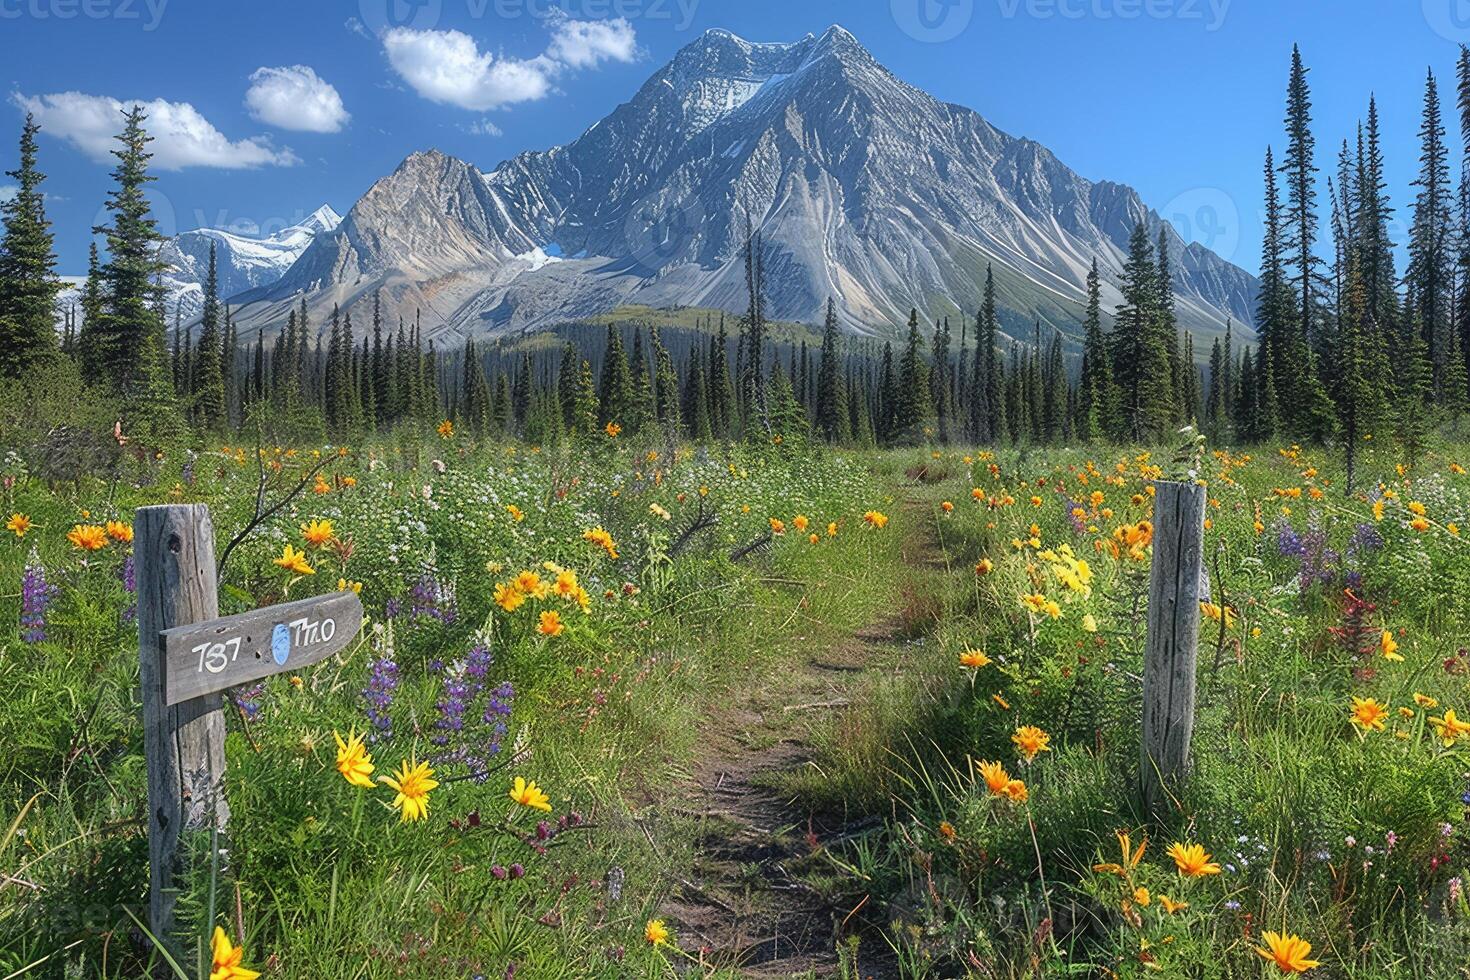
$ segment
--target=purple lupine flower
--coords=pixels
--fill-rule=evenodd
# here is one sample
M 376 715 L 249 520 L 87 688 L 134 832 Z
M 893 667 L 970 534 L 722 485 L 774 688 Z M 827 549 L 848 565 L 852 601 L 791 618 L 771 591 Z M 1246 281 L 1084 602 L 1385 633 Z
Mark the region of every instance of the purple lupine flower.
M 1364 552 L 1381 550 L 1384 546 L 1384 539 L 1376 526 L 1371 523 L 1363 522 L 1356 525 L 1352 536 L 1347 547 L 1347 552 L 1349 556 Z
M 394 597 L 389 599 L 385 602 L 384 609 L 385 619 L 395 619 L 401 612 L 401 601 Z
M 46 639 L 46 610 L 58 592 L 58 588 L 47 581 L 44 568 L 40 563 L 37 551 L 33 547 L 23 569 L 20 623 L 22 640 L 27 643 L 40 643 Z
M 1279 523 L 1277 538 L 1278 554 L 1287 557 L 1301 557 L 1306 553 L 1301 539 L 1289 523 L 1283 520 Z
M 432 571 L 427 570 L 409 587 L 410 607 L 410 615 L 415 618 L 423 617 L 437 620 L 447 625 L 455 621 L 457 614 L 456 598 L 453 583 L 441 583 Z
M 132 554 L 128 554 L 125 558 L 117 573 L 125 589 L 129 594 L 136 595 L 136 578 L 134 558 Z M 123 612 L 122 617 L 124 624 L 132 623 L 135 619 L 137 611 L 137 604 L 135 599 Z
M 253 721 L 259 715 L 261 708 L 261 703 L 265 690 L 264 681 L 231 689 L 229 694 L 231 701 L 247 720 Z
M 392 738 L 392 723 L 391 710 L 395 693 L 399 683 L 399 667 L 391 658 L 390 650 L 380 658 L 370 662 L 368 684 L 362 693 L 367 703 L 365 710 L 372 728 L 369 736 L 372 741 Z
M 463 662 L 443 668 L 443 695 L 437 704 L 439 716 L 434 725 L 433 743 L 442 750 L 433 758 L 436 765 L 462 765 L 476 782 L 488 780 L 490 759 L 500 751 L 514 696 L 513 686 L 507 681 L 491 688 L 486 681 L 494 657 L 485 645 L 477 645 L 468 652 Z

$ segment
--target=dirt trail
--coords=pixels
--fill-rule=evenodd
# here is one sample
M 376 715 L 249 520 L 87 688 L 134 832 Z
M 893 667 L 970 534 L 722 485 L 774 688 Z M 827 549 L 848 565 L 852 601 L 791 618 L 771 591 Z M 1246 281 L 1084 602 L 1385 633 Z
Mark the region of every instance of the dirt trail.
M 902 670 L 923 648 L 905 642 L 897 617 L 845 636 L 733 693 L 731 703 L 708 718 L 686 792 L 685 813 L 700 821 L 692 877 L 679 882 L 665 911 L 687 948 L 705 947 L 705 961 L 752 978 L 839 976 L 835 946 L 853 907 L 839 907 L 807 882 L 804 870 L 832 874 L 833 867 L 817 851 L 861 827 L 843 825 L 838 817 L 808 813 L 799 803 L 772 788 L 774 777 L 815 764 L 817 752 L 810 739 L 821 724 L 830 723 L 876 675 Z M 934 566 L 939 544 L 920 531 L 904 544 L 904 566 Z M 893 975 L 878 962 L 881 943 L 870 939 L 862 944 L 861 975 L 879 980 Z M 929 525 L 916 501 L 904 501 L 914 531 Z M 890 574 L 900 569 L 873 569 L 873 574 Z

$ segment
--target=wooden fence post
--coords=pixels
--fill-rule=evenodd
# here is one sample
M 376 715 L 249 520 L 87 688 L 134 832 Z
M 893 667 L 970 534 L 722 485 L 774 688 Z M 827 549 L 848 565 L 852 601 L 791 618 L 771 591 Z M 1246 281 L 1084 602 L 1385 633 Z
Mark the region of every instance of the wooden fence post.
M 1193 483 L 1155 481 L 1154 528 L 1143 688 L 1141 767 L 1141 790 L 1146 813 L 1153 819 L 1165 818 L 1185 781 L 1190 763 L 1190 743 L 1194 720 L 1203 554 L 1203 526 L 1207 497 L 1205 488 Z
M 230 813 L 221 788 L 225 767 L 224 749 L 225 725 L 219 691 L 170 705 L 165 694 L 165 659 L 161 631 L 217 617 L 218 603 L 213 531 L 207 505 L 148 506 L 137 510 L 133 524 L 145 752 L 147 761 L 150 876 L 149 926 L 155 938 L 177 955 L 187 947 L 175 933 L 175 909 L 180 889 L 187 884 L 192 843 L 180 836 L 186 831 L 209 831 L 211 823 L 223 833 Z

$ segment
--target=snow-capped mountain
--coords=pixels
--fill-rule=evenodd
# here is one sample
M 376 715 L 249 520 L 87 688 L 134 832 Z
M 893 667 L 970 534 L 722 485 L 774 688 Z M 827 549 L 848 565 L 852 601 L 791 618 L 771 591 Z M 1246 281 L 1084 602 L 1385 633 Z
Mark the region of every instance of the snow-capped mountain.
M 994 266 L 1003 322 L 1011 332 L 1029 334 L 1033 317 L 1076 335 L 1086 272 L 1096 256 L 1106 283 L 1104 305 L 1111 310 L 1129 232 L 1139 219 L 1168 237 L 1182 327 L 1207 332 L 1222 330 L 1228 317 L 1247 322 L 1257 281 L 1201 246 L 1184 243 L 1128 186 L 1080 177 L 1040 144 L 999 131 L 970 109 L 937 100 L 895 77 L 843 28 L 791 43 L 753 44 L 725 31 L 710 31 L 680 51 L 625 103 L 566 146 L 521 154 L 487 172 L 434 150 L 413 154 L 361 198 L 334 232 L 319 236 L 279 281 L 241 296 L 241 328 L 277 329 L 302 295 L 323 314 L 334 302 L 349 306 L 379 289 L 390 312 L 421 310 L 427 330 L 462 335 L 532 328 L 629 305 L 718 307 L 739 313 L 746 305 L 742 251 L 747 219 L 764 234 L 770 316 L 780 319 L 818 321 L 829 295 L 836 299 L 845 325 L 855 332 L 888 333 L 905 321 L 912 305 L 926 318 L 975 312 L 988 263 Z
M 336 230 L 342 219 L 329 205 L 323 205 L 304 219 L 268 235 L 254 236 L 230 230 L 203 228 L 182 233 L 167 241 L 160 251 L 160 259 L 170 267 L 163 277 L 166 294 L 166 307 L 171 319 L 176 309 L 186 323 L 201 314 L 211 243 L 215 248 L 219 296 L 224 300 L 245 291 L 273 284 L 290 268 L 318 235 Z

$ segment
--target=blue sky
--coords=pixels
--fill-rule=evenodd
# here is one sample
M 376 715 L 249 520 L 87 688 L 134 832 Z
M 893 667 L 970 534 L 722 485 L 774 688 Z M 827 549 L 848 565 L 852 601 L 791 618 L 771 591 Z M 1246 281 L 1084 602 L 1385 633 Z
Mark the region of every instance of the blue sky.
M 433 146 L 488 168 L 517 152 L 569 141 L 627 97 L 657 68 L 704 29 L 721 26 L 753 40 L 790 40 L 840 22 L 900 77 L 944 99 L 972 107 L 1005 131 L 1039 140 L 1082 175 L 1128 182 L 1184 232 L 1254 271 L 1259 251 L 1262 152 L 1269 142 L 1279 148 L 1290 45 L 1300 43 L 1309 68 L 1321 162 L 1327 163 L 1376 92 L 1388 151 L 1391 192 L 1403 218 L 1411 197 L 1425 69 L 1433 67 L 1449 104 L 1458 43 L 1470 40 L 1470 1 L 1452 0 L 704 0 L 254 0 L 0 0 L 5 92 L 0 160 L 9 168 L 24 106 L 35 108 L 43 120 L 42 155 L 63 273 L 83 272 L 88 232 L 109 187 L 105 150 L 113 99 L 162 101 L 173 132 L 160 140 L 157 197 L 164 228 L 284 226 L 327 202 L 343 214 L 370 184 L 415 150 Z

